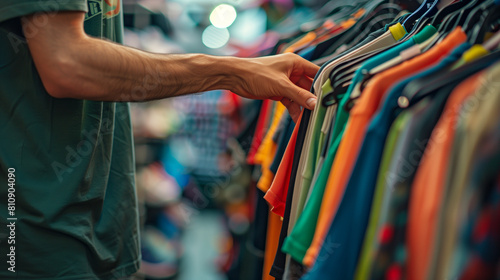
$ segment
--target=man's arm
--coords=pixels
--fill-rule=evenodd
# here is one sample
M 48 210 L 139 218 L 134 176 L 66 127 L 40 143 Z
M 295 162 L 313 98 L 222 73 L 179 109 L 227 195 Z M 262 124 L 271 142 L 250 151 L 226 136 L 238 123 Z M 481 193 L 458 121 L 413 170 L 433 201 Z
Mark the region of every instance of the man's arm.
M 312 83 L 312 79 L 319 68 L 315 65 L 293 54 L 249 59 L 230 57 L 219 57 L 200 54 L 154 54 L 87 36 L 83 30 L 84 12 L 60 12 L 56 13 L 29 16 L 22 19 L 24 33 L 36 66 L 45 87 L 50 95 L 57 98 L 73 98 L 106 101 L 145 101 L 216 89 L 228 89 L 244 97 L 255 99 L 271 98 L 275 100 L 281 100 L 294 117 L 298 115 L 299 105 L 312 109 L 316 101 L 315 96 L 308 91 Z

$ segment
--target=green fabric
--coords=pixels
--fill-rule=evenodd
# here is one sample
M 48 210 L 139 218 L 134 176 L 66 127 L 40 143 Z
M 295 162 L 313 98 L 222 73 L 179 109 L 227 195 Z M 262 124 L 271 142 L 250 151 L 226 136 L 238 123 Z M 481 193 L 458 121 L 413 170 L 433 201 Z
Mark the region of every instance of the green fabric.
M 391 190 L 387 188 L 387 173 L 391 164 L 401 132 L 411 117 L 410 114 L 403 112 L 394 122 L 390 130 L 385 143 L 383 155 L 377 179 L 377 181 L 370 214 L 369 223 L 365 235 L 358 265 L 356 270 L 355 277 L 356 280 L 369 279 L 371 270 L 372 260 L 377 240 L 376 239 L 379 227 L 379 220 L 382 207 L 389 203 L 384 203 L 385 192 L 390 192 Z
M 327 151 L 327 155 L 324 162 L 321 167 L 319 174 L 314 186 L 313 187 L 315 192 L 308 197 L 307 194 L 301 196 L 304 200 L 308 198 L 301 214 L 298 218 L 296 223 L 291 233 L 285 240 L 282 249 L 282 251 L 286 253 L 299 262 L 301 263 L 314 236 L 315 231 L 323 196 L 330 171 L 335 155 L 337 149 L 332 146 L 335 139 L 331 136 L 329 146 L 333 147 Z
M 321 156 L 321 147 L 323 147 L 325 141 L 326 135 L 322 132 L 321 132 L 318 139 L 318 147 L 319 147 L 317 151 L 316 158 L 316 166 Z M 314 178 L 314 173 L 313 176 Z
M 322 87 L 322 94 L 320 97 L 316 111 L 316 116 L 313 116 L 312 129 L 310 136 L 310 144 L 305 155 L 306 159 L 302 172 L 302 186 L 296 211 L 295 217 L 299 217 L 303 210 L 303 209 L 311 184 L 314 173 L 315 168 L 319 158 L 320 153 L 321 143 L 320 138 L 322 125 L 325 118 L 327 108 L 323 106 L 321 100 L 324 95 L 332 91 L 332 88 L 330 84 L 330 80 L 327 80 Z
M 88 11 L 85 22 L 85 31 L 94 37 L 104 37 L 118 42 L 122 42 L 122 16 L 110 14 L 115 7 L 108 6 L 105 1 L 65 0 L 56 1 L 24 0 L 0 0 L 0 105 L 0 181 L 4 185 L 0 190 L 0 242 L 2 250 L 0 257 L 0 279 L 116 279 L 132 274 L 138 269 L 140 256 L 139 248 L 137 203 L 134 183 L 135 175 L 132 132 L 128 103 L 101 102 L 70 99 L 55 99 L 47 93 L 41 81 L 21 31 L 20 16 L 40 11 Z M 8 271 L 6 246 L 8 217 L 15 217 L 15 272 Z M 10 216 L 7 210 L 7 168 L 15 168 L 15 216 Z

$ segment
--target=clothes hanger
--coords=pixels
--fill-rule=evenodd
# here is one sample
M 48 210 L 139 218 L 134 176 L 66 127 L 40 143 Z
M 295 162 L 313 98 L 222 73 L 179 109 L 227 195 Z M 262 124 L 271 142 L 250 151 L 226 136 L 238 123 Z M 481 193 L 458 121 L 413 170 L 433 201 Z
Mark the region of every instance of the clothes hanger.
M 406 18 L 406 19 L 402 24 L 405 29 L 405 30 L 410 31 L 413 29 L 414 24 L 418 22 L 427 15 L 430 11 L 435 9 L 437 4 L 438 0 L 424 0 L 420 6 L 416 11 Z M 437 11 L 432 11 L 431 13 L 432 15 Z
M 370 1 L 363 7 L 366 11 L 363 17 L 356 22 L 352 27 L 329 39 L 323 42 L 319 43 L 316 47 L 314 51 L 311 59 L 314 60 L 324 56 L 327 50 L 336 50 L 340 46 L 345 43 L 350 42 L 357 33 L 353 32 L 358 32 L 364 28 L 366 28 L 367 23 L 375 16 L 374 10 L 375 12 L 382 12 L 376 8 L 383 5 L 386 3 L 386 0 L 379 0 L 377 1 Z M 394 8 L 399 6 L 392 4 L 390 7 Z
M 479 23 L 484 12 L 492 6 L 493 6 L 493 0 L 486 0 L 480 4 L 475 7 L 468 15 L 465 20 L 463 26 L 462 24 L 462 28 L 467 34 L 469 39 L 475 25 Z
M 352 76 L 355 72 L 352 68 L 352 63 L 357 63 L 359 64 L 372 57 L 392 47 L 393 46 L 389 46 L 389 47 L 368 53 L 367 56 L 357 57 L 355 61 L 350 60 L 335 66 L 335 68 L 331 70 L 330 75 L 329 75 L 332 88 L 333 88 L 332 92 L 328 93 L 323 97 L 322 102 L 323 106 L 327 107 L 336 104 L 339 100 L 341 95 L 345 93 L 349 84 L 351 83 L 346 83 L 352 80 Z M 338 76 L 345 79 L 339 81 L 337 75 L 346 69 L 348 69 L 351 71 Z M 375 18 L 376 22 L 380 20 L 380 16 Z M 392 23 L 397 23 L 391 17 Z M 394 9 L 394 6 L 389 7 Z
M 452 28 L 451 27 L 452 30 L 459 26 L 464 26 L 464 24 L 467 18 L 474 8 L 475 8 L 483 2 L 482 0 L 472 0 L 471 2 L 462 9 L 457 17 L 455 22 Z
M 438 12 L 432 19 L 430 24 L 438 28 L 437 34 L 443 34 L 445 29 L 446 24 L 448 24 L 453 17 L 455 13 L 459 13 L 461 9 L 465 7 L 469 2 L 462 0 L 457 2 L 452 3 L 440 10 Z M 438 35 L 426 48 L 422 51 L 425 52 L 431 48 L 444 37 Z
M 392 23 L 399 12 L 395 14 L 395 10 L 388 13 L 379 15 L 371 21 L 369 26 L 356 32 L 354 32 L 355 36 L 348 44 L 348 48 L 352 47 L 359 43 L 360 42 L 370 34 L 370 33 L 385 27 L 387 24 Z M 385 7 L 389 9 L 391 8 L 389 7 Z
M 382 50 L 375 50 L 359 56 L 357 56 L 334 66 L 331 70 L 329 75 L 330 83 L 332 88 L 332 92 L 328 93 L 323 97 L 322 102 L 323 106 L 328 107 L 338 103 L 341 97 L 340 95 L 344 94 L 347 90 L 348 86 L 344 87 L 340 84 L 334 84 L 333 82 L 337 80 L 336 75 L 342 75 L 345 70 L 350 68 L 357 64 L 358 62 L 363 61 L 372 57 L 385 50 L 385 48 Z
M 440 4 L 440 0 L 436 0 L 432 3 L 431 3 L 427 10 L 413 25 L 412 31 L 416 30 L 421 30 L 429 20 L 429 18 L 433 16 L 438 12 Z M 412 32 L 410 32 L 410 34 L 415 34 Z
M 414 11 L 411 15 L 406 18 L 402 25 L 404 26 L 406 30 L 410 30 L 410 28 L 416 20 L 416 19 L 421 17 L 425 12 L 428 8 L 428 6 L 432 0 L 424 0 L 418 8 L 418 9 Z
M 337 79 L 334 84 L 335 88 L 341 87 L 345 87 L 350 85 L 353 78 L 354 78 L 354 74 L 353 73 L 349 73 L 341 78 Z
M 461 81 L 467 78 L 471 73 L 475 73 L 492 65 L 500 60 L 500 51 L 496 51 L 463 66 L 453 70 L 422 79 L 418 79 L 409 83 L 404 89 L 402 94 L 398 101 L 399 108 L 406 108 L 412 106 L 425 97 L 430 95 L 438 89 L 454 81 Z
M 353 41 L 359 33 L 363 33 L 363 30 L 367 30 L 371 33 L 383 27 L 387 24 L 393 22 L 395 14 L 390 13 L 388 14 L 382 14 L 374 18 L 369 22 L 365 25 L 361 27 L 354 27 L 345 34 L 341 42 L 340 40 L 331 45 L 329 48 L 324 51 L 323 55 L 329 55 L 334 52 L 340 47 L 345 45 L 347 50 L 349 47 L 358 43 Z
M 342 79 L 344 76 L 349 74 L 348 70 L 358 65 L 359 63 L 364 61 L 370 57 L 371 57 L 371 52 L 364 54 L 353 58 L 338 64 L 331 71 L 329 75 L 330 82 L 333 89 L 335 87 L 334 82 L 339 79 Z
M 359 60 L 355 62 L 353 66 L 346 67 L 342 64 L 337 65 L 330 73 L 330 80 L 333 91 L 327 94 L 323 97 L 323 105 L 326 107 L 333 105 L 339 102 L 342 97 L 341 95 L 345 94 L 348 88 L 355 73 L 354 65 L 360 65 L 369 59 L 394 47 L 400 43 L 395 44 L 387 47 L 372 51 L 359 58 Z M 342 70 L 350 70 L 349 72 L 343 73 Z
M 312 61 L 318 64 L 319 65 L 320 64 L 322 65 L 327 62 L 334 58 L 338 57 L 339 54 L 333 53 Z M 400 23 L 408 16 L 411 14 L 409 12 L 399 17 L 395 20 L 385 25 L 384 28 L 386 30 L 391 26 L 395 24 Z M 356 45 L 352 46 L 350 46 L 346 48 L 346 50 L 353 49 L 351 48 L 356 47 Z M 400 43 L 402 42 L 397 42 L 396 45 Z M 365 41 L 366 37 L 362 39 Z M 373 32 L 368 35 L 369 37 Z M 410 1 L 408 2 L 412 2 L 414 1 Z M 341 54 L 343 53 L 345 52 L 341 52 Z M 328 52 L 329 51 L 325 52 L 328 53 Z
M 479 20 L 474 26 L 470 33 L 470 41 L 474 44 L 478 44 L 483 43 L 486 33 L 491 30 L 490 27 L 493 26 L 497 26 L 500 18 L 500 5 L 491 4 L 493 5 L 489 6 L 484 10 L 482 15 Z
M 455 23 L 458 19 L 462 10 L 466 8 L 467 7 L 464 7 L 452 13 L 445 17 L 438 29 L 439 34 L 440 34 L 438 42 L 439 41 L 440 41 L 450 33 L 455 27 Z
M 376 55 L 382 51 L 386 49 L 387 48 L 382 48 L 382 49 L 371 51 L 361 56 L 356 57 L 356 58 L 344 63 L 338 65 L 335 69 L 330 72 L 330 79 L 332 83 L 332 87 L 336 87 L 333 84 L 334 81 L 344 77 L 346 75 L 352 74 L 358 69 L 354 69 L 353 66 L 358 65 L 358 66 L 365 62 L 367 60 Z M 387 47 L 388 48 L 392 46 Z
M 346 63 L 343 64 L 339 65 L 338 71 L 341 72 L 339 76 L 338 73 L 334 72 L 330 72 L 330 78 L 332 82 L 334 81 L 335 80 L 344 77 L 345 75 L 352 74 L 354 73 L 356 69 L 352 69 L 352 65 L 351 64 L 347 65 Z M 372 51 L 360 57 L 357 57 L 355 61 L 356 64 L 361 64 L 378 53 L 379 52 Z M 345 64 L 346 64 L 346 67 L 340 67 L 344 65 Z M 383 18 L 382 21 L 386 21 Z M 335 79 L 332 78 L 335 77 Z M 334 88 L 333 84 L 332 85 Z
M 468 2 L 464 0 L 459 0 L 461 1 L 454 2 L 448 5 L 442 9 L 438 11 L 436 15 L 432 18 L 432 20 L 430 24 L 437 27 L 445 18 L 445 17 L 454 12 L 458 11 L 464 7 L 468 4 Z
M 332 88 L 332 92 L 325 94 L 322 101 L 324 106 L 327 107 L 338 103 L 342 97 L 342 95 L 346 93 L 353 77 L 355 73 L 356 65 L 360 65 L 369 59 L 379 54 L 392 47 L 393 46 L 389 46 L 389 47 L 378 49 L 356 57 L 344 62 L 337 65 L 332 69 L 329 76 L 330 84 Z
M 333 83 L 333 88 L 342 87 L 346 85 L 349 86 L 351 83 L 353 78 L 354 78 L 356 70 L 366 61 L 380 52 L 376 51 L 378 52 L 369 53 L 369 56 L 364 57 L 353 65 L 347 69 L 344 69 L 344 71 L 340 70 L 338 75 L 332 77 L 336 77 L 332 80 L 329 80 Z
M 458 27 L 463 25 L 459 25 L 460 19 L 463 15 L 466 15 L 479 4 L 481 0 L 473 0 L 468 2 L 464 1 L 461 1 L 466 3 L 463 7 L 456 6 L 458 9 L 454 11 L 450 11 L 449 10 L 450 14 L 446 15 L 442 21 L 438 29 L 438 37 L 423 51 L 426 51 L 433 47 L 437 43 L 441 41 L 450 33 Z M 458 3 L 454 3 L 453 5 Z M 435 21 L 439 22 L 438 20 Z
M 350 96 L 344 106 L 344 110 L 349 111 L 354 105 L 356 100 L 360 98 L 362 94 L 364 89 L 368 83 L 370 79 L 374 77 L 379 72 L 375 72 L 365 71 L 367 72 L 363 73 L 363 77 L 360 83 L 359 84 L 359 95 L 355 96 Z M 431 18 L 423 18 L 420 22 L 415 25 L 413 29 L 411 34 L 416 34 L 420 32 L 424 27 L 428 25 L 427 22 L 430 22 Z M 409 35 L 405 36 L 408 40 L 415 37 L 412 36 L 414 35 L 407 36 Z M 394 65 L 390 66 L 392 67 L 399 64 L 403 62 L 404 61 L 399 61 Z M 355 94 L 355 91 L 351 92 Z

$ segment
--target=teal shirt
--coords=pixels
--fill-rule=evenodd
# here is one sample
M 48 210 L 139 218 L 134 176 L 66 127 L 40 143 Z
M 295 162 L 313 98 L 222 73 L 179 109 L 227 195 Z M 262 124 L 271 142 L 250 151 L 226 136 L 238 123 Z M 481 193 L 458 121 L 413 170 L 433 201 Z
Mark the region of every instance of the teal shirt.
M 71 99 L 55 99 L 47 93 L 42 83 L 21 30 L 20 17 L 37 12 L 50 11 L 87 11 L 84 27 L 88 35 L 122 42 L 123 28 L 120 1 L 50 0 L 0 0 L 0 212 L 0 279 L 117 279 L 134 273 L 139 268 L 140 256 L 132 131 L 128 103 L 102 102 Z M 12 216 L 8 209 L 8 168 L 15 169 L 15 210 Z M 7 263 L 10 246 L 15 246 L 15 272 L 7 270 L 12 265 Z M 12 222 L 9 218 L 15 216 L 15 244 L 6 244 L 12 233 L 6 225 Z

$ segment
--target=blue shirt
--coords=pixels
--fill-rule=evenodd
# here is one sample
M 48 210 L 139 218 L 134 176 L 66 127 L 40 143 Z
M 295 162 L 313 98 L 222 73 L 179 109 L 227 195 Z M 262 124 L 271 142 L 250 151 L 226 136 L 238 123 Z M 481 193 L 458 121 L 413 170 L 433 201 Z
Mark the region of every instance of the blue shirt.
M 392 123 L 402 110 L 398 106 L 397 102 L 405 86 L 412 80 L 431 75 L 445 68 L 461 57 L 462 53 L 471 46 L 467 42 L 455 48 L 450 55 L 444 58 L 436 65 L 400 82 L 390 90 L 384 103 L 378 114 L 374 116 L 369 126 L 357 160 L 338 211 L 331 226 L 319 255 L 314 269 L 303 279 L 322 279 L 328 275 L 334 275 L 338 279 L 353 279 L 368 220 L 380 162 L 386 138 Z

